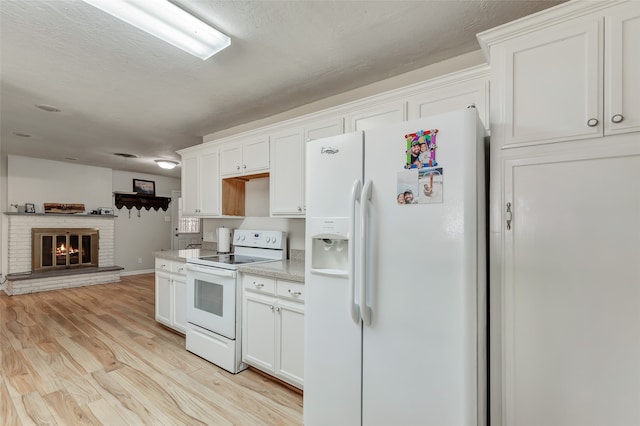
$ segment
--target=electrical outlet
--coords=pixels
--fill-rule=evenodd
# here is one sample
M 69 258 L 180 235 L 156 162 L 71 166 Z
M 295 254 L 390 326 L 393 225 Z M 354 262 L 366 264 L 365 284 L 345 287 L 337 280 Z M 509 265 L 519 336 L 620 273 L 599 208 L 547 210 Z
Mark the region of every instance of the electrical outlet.
M 138 264 L 140 264 L 144 261 L 143 260 L 140 256 L 138 259 Z

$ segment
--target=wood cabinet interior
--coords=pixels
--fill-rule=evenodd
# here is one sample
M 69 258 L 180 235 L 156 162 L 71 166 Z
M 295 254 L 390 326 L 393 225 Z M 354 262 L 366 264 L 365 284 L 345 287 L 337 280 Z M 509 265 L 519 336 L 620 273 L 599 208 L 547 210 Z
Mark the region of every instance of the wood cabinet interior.
M 222 216 L 245 216 L 245 192 L 245 183 L 253 179 L 268 178 L 270 173 L 258 173 L 260 174 L 248 175 L 222 179 Z

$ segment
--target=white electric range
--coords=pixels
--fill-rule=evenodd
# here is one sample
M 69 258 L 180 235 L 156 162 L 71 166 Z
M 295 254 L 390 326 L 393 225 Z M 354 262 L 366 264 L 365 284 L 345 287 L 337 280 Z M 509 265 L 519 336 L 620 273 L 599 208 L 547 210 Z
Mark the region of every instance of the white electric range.
M 274 231 L 235 230 L 233 238 L 234 253 L 200 257 L 187 260 L 187 318 L 186 349 L 234 374 L 243 371 L 246 367 L 241 358 L 242 289 L 238 282 L 237 266 L 285 260 L 287 255 L 287 232 Z

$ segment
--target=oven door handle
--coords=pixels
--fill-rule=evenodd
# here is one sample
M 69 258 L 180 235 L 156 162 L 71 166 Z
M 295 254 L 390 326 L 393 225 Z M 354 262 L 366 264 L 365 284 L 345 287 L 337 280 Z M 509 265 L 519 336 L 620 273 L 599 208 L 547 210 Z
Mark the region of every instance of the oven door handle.
M 205 267 L 187 263 L 186 266 L 187 271 L 201 273 L 216 276 L 224 277 L 229 278 L 236 278 L 238 272 L 219 268 L 211 267 Z

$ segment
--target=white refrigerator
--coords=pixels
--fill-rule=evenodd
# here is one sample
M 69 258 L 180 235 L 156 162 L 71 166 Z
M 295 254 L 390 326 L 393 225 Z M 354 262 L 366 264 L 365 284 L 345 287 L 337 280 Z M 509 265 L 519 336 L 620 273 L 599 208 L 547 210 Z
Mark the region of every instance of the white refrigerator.
M 306 149 L 306 261 L 304 425 L 405 425 L 478 426 L 486 423 L 486 256 L 484 130 L 474 107 L 454 112 L 309 142 Z

